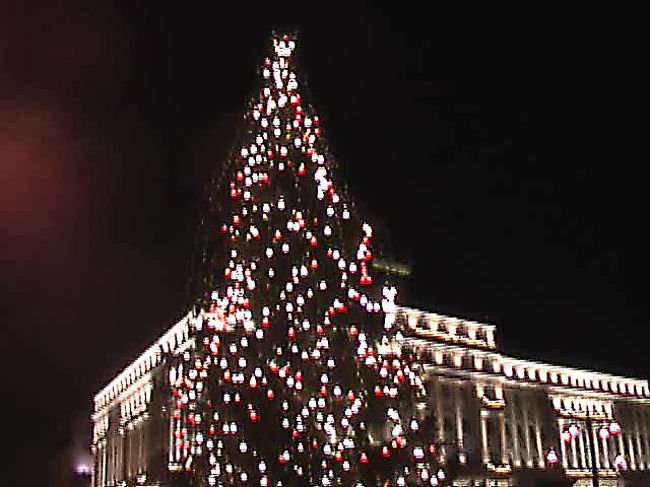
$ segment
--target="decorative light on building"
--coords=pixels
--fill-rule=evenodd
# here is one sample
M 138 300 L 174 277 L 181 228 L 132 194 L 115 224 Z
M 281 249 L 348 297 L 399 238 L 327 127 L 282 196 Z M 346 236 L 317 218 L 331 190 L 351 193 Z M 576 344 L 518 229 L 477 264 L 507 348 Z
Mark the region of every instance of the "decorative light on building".
M 551 448 L 546 457 L 547 462 L 552 465 L 558 464 L 559 462 L 559 458 L 557 454 L 553 448 Z
M 609 426 L 609 431 L 612 435 L 616 435 L 621 433 L 621 428 L 618 422 L 611 422 Z
M 624 456 L 619 454 L 620 455 L 617 455 L 614 461 L 614 465 L 617 470 L 625 470 L 628 468 L 627 463 Z

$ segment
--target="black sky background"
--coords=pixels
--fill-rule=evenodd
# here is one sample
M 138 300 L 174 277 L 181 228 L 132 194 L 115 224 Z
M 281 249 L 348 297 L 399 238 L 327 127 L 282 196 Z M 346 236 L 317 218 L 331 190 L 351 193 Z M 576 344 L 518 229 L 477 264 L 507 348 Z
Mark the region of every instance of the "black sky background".
M 339 8 L 323 1 L 310 7 L 285 3 L 166 7 L 162 2 L 107 3 L 57 2 L 7 5 L 0 34 L 0 265 L 3 328 L 0 351 L 3 376 L 4 441 L 10 450 L 7 485 L 44 485 L 47 457 L 69 448 L 82 460 L 92 395 L 182 314 L 203 185 L 233 146 L 237 122 L 256 85 L 255 69 L 264 57 L 271 28 L 300 30 L 300 61 L 328 140 L 362 214 L 389 233 L 389 254 L 415 268 L 404 303 L 497 324 L 499 345 L 508 354 L 648 378 L 648 224 L 645 167 L 648 157 L 647 15 L 632 7 L 512 6 L 429 3 L 426 11 L 415 3 L 401 2 L 383 10 L 348 3 Z

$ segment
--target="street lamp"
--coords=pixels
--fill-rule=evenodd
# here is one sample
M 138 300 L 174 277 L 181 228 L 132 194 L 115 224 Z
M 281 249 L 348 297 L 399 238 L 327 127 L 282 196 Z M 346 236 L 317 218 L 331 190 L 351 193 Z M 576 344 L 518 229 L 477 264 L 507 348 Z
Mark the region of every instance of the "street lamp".
M 592 483 L 593 487 L 599 487 L 599 481 L 598 468 L 596 460 L 596 452 L 593 443 L 593 423 L 588 409 L 587 409 L 585 421 L 587 442 L 589 450 L 591 453 Z M 602 421 L 598 430 L 599 437 L 605 441 L 610 437 L 621 433 L 621 428 L 618 422 L 612 421 Z M 568 428 L 562 431 L 561 435 L 562 441 L 568 443 L 576 439 L 580 433 L 580 426 L 573 422 Z M 623 470 L 627 468 L 627 463 L 622 455 L 618 455 L 613 463 L 618 471 Z
M 623 455 L 620 454 L 615 458 L 614 463 L 615 466 L 618 471 L 625 470 L 627 469 L 627 463 Z
M 559 458 L 557 454 L 553 448 L 551 448 L 546 457 L 548 463 L 552 465 L 555 465 L 559 463 Z

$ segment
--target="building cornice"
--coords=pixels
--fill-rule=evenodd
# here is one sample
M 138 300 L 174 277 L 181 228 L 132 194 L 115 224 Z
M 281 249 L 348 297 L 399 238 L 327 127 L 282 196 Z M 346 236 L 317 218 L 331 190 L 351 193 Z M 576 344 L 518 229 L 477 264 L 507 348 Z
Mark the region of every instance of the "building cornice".
M 189 313 L 168 330 L 139 356 L 125 368 L 101 390 L 94 396 L 94 410 L 96 414 L 124 395 L 154 368 L 161 363 L 164 353 L 177 353 L 179 349 L 185 349 L 190 338 L 190 323 L 193 318 L 193 313 Z
M 416 329 L 413 336 L 404 338 L 404 344 L 420 353 L 427 352 L 431 354 L 430 360 L 424 368 L 442 373 L 461 375 L 484 380 L 500 380 L 504 383 L 520 386 L 543 386 L 554 392 L 586 395 L 611 399 L 615 398 L 646 403 L 650 403 L 650 391 L 646 380 L 623 377 L 615 375 L 521 359 L 508 356 L 496 351 L 478 350 L 453 343 L 433 340 L 427 337 L 421 338 Z
M 542 386 L 559 393 L 576 393 L 609 399 L 613 398 L 645 403 L 650 402 L 650 389 L 647 380 L 624 377 L 606 373 L 510 357 L 496 350 L 496 326 L 406 307 L 398 307 L 397 315 L 402 318 L 407 332 L 412 335 L 404 340 L 415 348 L 432 352 L 432 361 L 425 368 L 443 373 L 460 375 L 485 380 L 500 379 L 504 384 L 533 387 Z M 197 317 L 190 312 L 168 330 L 94 396 L 94 411 L 96 415 L 124 395 L 142 377 L 159 364 L 166 353 L 182 353 L 192 346 L 193 341 L 190 337 L 190 328 L 194 322 L 215 318 L 202 313 Z

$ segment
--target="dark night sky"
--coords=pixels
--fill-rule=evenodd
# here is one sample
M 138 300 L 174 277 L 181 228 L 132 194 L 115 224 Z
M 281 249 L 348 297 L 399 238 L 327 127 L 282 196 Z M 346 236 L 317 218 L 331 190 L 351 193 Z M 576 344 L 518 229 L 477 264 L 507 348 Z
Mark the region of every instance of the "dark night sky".
M 17 485 L 17 476 L 43 480 L 47 456 L 69 446 L 81 452 L 92 393 L 181 315 L 203 184 L 233 146 L 237 120 L 256 85 L 255 67 L 263 58 L 271 28 L 297 27 L 301 33 L 300 60 L 329 141 L 361 212 L 388 232 L 391 255 L 415 267 L 407 304 L 498 324 L 498 340 L 506 353 L 646 378 L 650 312 L 645 285 L 650 268 L 645 164 L 648 159 L 647 18 L 639 11 L 608 8 L 562 8 L 442 6 L 423 12 L 415 3 L 398 2 L 400 10 L 366 9 L 349 4 L 339 10 L 322 1 L 310 11 L 277 1 L 276 11 L 261 11 L 250 3 L 238 8 L 167 8 L 160 2 L 133 2 L 138 8 L 67 2 L 25 8 L 14 3 L 0 32 L 0 263 L 3 334 L 0 346 L 3 376 L 4 441 L 13 451 L 8 485 Z

